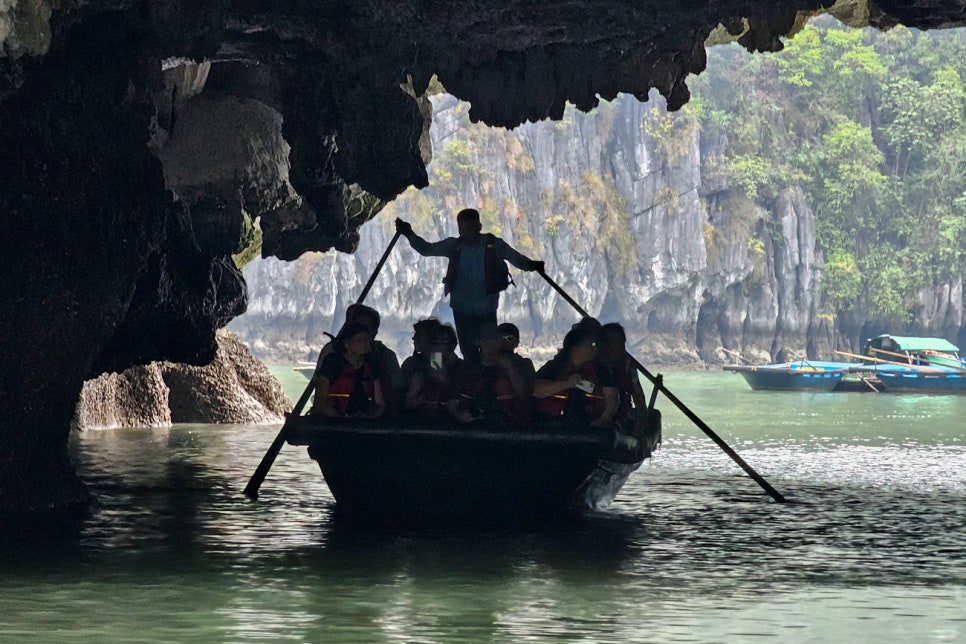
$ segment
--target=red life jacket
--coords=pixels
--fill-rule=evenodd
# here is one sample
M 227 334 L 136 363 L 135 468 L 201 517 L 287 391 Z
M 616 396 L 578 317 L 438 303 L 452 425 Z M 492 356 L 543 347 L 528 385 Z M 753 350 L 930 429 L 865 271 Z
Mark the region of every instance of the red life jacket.
M 373 368 L 368 359 L 365 359 L 359 369 L 355 369 L 348 360 L 342 357 L 342 371 L 337 379 L 329 384 L 328 395 L 328 400 L 333 409 L 343 416 L 348 412 L 350 397 L 355 389 L 357 382 L 360 382 L 368 402 L 367 406 L 372 404 L 375 396 L 375 380 Z
M 489 233 L 482 236 L 485 244 L 484 265 L 485 291 L 488 296 L 507 289 L 509 285 L 513 282 L 505 261 L 500 260 L 497 255 L 495 245 L 496 237 Z M 463 242 L 460 240 L 455 251 L 450 257 L 446 275 L 443 280 L 444 288 L 444 295 L 448 295 L 455 284 Z
M 446 383 L 441 380 L 431 377 L 427 369 L 417 376 L 422 379 L 415 397 L 418 402 L 417 412 L 421 418 L 431 420 L 437 419 L 442 414 L 442 407 L 446 397 Z
M 525 424 L 529 422 L 532 411 L 532 396 L 521 396 L 514 391 L 509 376 L 502 367 L 495 366 L 485 369 L 479 368 L 468 378 L 461 392 L 458 407 L 459 411 L 471 411 L 476 401 L 487 387 L 498 402 L 500 408 L 505 415 L 513 421 L 520 424 Z
M 600 417 L 604 409 L 604 399 L 596 364 L 593 360 L 576 368 L 568 361 L 556 376 L 554 380 L 565 380 L 575 373 L 580 374 L 582 378 L 594 383 L 594 389 L 592 393 L 588 394 L 577 388 L 571 389 L 549 397 L 535 399 L 535 405 L 538 412 L 545 416 L 556 418 L 562 417 L 565 413 L 568 396 L 584 396 L 584 412 L 588 418 L 595 419 Z

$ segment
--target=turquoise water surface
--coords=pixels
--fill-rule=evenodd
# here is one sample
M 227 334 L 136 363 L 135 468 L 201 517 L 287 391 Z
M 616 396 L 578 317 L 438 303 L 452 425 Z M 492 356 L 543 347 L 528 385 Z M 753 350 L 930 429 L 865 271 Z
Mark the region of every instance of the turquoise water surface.
M 253 504 L 240 493 L 279 427 L 180 425 L 167 430 L 90 431 L 72 438 L 72 458 L 98 504 L 74 529 L 3 544 L 0 560 L 0 641 L 292 642 L 760 642 L 966 642 L 966 396 L 753 392 L 736 373 L 671 373 L 664 383 L 790 501 L 778 505 L 679 412 L 658 398 L 664 417 L 664 444 L 634 475 L 611 507 L 569 524 L 513 530 L 359 530 L 334 519 L 332 500 L 318 469 L 301 448 L 285 446 Z M 277 368 L 292 399 L 298 398 L 306 381 L 288 367 Z

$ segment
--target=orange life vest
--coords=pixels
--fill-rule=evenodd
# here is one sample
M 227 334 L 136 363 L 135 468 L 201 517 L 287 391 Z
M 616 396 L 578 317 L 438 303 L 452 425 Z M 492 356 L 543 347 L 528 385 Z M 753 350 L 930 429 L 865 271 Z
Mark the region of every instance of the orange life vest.
M 596 364 L 593 360 L 577 368 L 568 362 L 555 377 L 556 380 L 565 380 L 575 373 L 580 374 L 582 378 L 594 383 L 594 389 L 592 393 L 588 393 L 576 388 L 545 398 L 535 398 L 536 410 L 543 415 L 553 418 L 558 418 L 564 415 L 567 405 L 567 401 L 570 396 L 582 396 L 584 400 L 584 414 L 592 420 L 600 417 L 604 409 L 604 399 Z
M 505 415 L 516 423 L 525 424 L 529 422 L 532 411 L 532 396 L 519 396 L 513 389 L 508 375 L 502 367 L 495 366 L 484 368 L 479 368 L 468 378 L 461 392 L 458 407 L 460 411 L 471 411 L 475 403 L 487 387 L 499 403 L 500 408 Z
M 429 369 L 427 368 L 416 376 L 422 378 L 416 396 L 418 402 L 417 413 L 424 419 L 432 420 L 436 419 L 441 415 L 442 407 L 446 397 L 446 383 L 439 379 L 432 377 L 429 373 Z
M 373 368 L 368 359 L 364 360 L 361 366 L 357 369 L 353 367 L 349 361 L 342 357 L 342 371 L 335 381 L 330 383 L 328 391 L 328 400 L 333 409 L 343 416 L 347 414 L 350 398 L 356 387 L 357 383 L 360 383 L 367 399 L 367 407 L 372 404 L 375 396 L 375 380 Z

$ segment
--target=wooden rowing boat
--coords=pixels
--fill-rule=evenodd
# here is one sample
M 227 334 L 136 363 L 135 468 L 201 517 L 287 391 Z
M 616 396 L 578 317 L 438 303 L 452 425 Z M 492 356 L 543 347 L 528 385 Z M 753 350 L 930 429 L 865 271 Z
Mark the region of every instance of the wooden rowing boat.
M 286 422 L 285 434 L 287 443 L 307 447 L 309 456 L 317 461 L 340 512 L 367 521 L 398 523 L 408 521 L 498 521 L 545 518 L 605 506 L 615 497 L 631 473 L 649 456 L 659 440 L 660 414 L 653 412 L 653 420 L 646 435 L 633 436 L 616 427 L 606 428 L 581 427 L 553 420 L 523 427 L 480 421 L 468 424 L 431 424 L 395 419 L 334 419 L 321 416 L 290 416 Z

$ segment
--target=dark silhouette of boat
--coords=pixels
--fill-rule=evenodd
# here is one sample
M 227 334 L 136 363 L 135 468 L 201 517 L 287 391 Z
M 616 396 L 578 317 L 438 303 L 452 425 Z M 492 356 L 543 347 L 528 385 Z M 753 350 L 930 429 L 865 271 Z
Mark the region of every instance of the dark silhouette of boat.
M 396 419 L 334 419 L 316 415 L 288 417 L 284 431 L 288 444 L 308 447 L 308 455 L 317 461 L 340 514 L 375 522 L 432 521 L 440 519 L 483 523 L 538 519 L 607 506 L 629 477 L 651 453 L 660 439 L 660 414 L 652 409 L 648 435 L 633 436 L 617 427 L 599 428 L 575 425 L 558 421 L 539 422 L 524 427 L 480 420 L 469 424 L 445 422 L 434 424 Z

